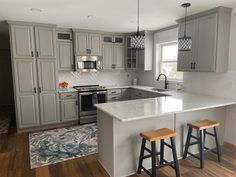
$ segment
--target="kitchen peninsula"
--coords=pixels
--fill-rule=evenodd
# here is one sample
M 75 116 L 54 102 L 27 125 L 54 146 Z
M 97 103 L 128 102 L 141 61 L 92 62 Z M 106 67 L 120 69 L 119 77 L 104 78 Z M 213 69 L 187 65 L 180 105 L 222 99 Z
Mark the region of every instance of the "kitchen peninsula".
M 152 98 L 106 103 L 96 105 L 98 114 L 98 129 L 99 161 L 109 174 L 112 177 L 116 177 L 127 176 L 136 172 L 140 149 L 141 143 L 141 139 L 138 133 L 149 130 L 154 130 L 160 128 L 169 128 L 177 132 L 176 142 L 177 148 L 178 158 L 181 158 L 187 134 L 187 123 L 192 122 L 197 120 L 208 119 L 214 120 L 220 122 L 219 132 L 220 142 L 223 145 L 224 137 L 226 110 L 227 106 L 236 104 L 236 100 L 220 98 L 210 96 L 193 94 L 173 91 L 166 91 L 167 96 Z M 209 138 L 206 139 L 206 146 L 212 148 L 214 147 L 214 139 Z M 146 168 L 151 167 L 151 159 L 147 159 L 143 162 Z M 171 160 L 171 153 L 166 148 L 165 157 L 167 160 Z M 152 88 L 139 88 L 153 93 Z M 194 153 L 198 152 L 197 146 L 190 149 Z

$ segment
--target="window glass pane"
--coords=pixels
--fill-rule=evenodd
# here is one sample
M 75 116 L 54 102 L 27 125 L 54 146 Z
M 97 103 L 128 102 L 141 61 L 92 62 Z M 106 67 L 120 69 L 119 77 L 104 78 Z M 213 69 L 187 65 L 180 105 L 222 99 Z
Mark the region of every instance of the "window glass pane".
M 175 44 L 163 45 L 162 48 L 162 61 L 177 61 L 178 46 L 177 43 Z
M 177 62 L 171 62 L 167 63 L 162 63 L 161 66 L 161 73 L 164 73 L 167 77 L 169 79 L 179 80 L 183 80 L 183 72 L 177 72 Z

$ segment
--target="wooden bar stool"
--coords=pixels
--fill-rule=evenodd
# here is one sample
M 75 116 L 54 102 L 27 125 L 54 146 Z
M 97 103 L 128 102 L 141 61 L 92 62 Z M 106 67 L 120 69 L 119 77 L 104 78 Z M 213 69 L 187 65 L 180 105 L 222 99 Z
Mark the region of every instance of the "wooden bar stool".
M 209 150 L 209 148 L 205 147 L 205 143 L 206 135 L 209 135 L 215 137 L 216 149 L 218 151 L 210 151 L 218 155 L 218 160 L 220 163 L 221 159 L 221 150 L 218 137 L 218 128 L 217 128 L 220 124 L 217 122 L 209 120 L 201 120 L 203 121 L 199 121 L 192 123 L 187 124 L 189 128 L 187 137 L 185 149 L 183 157 L 184 159 L 187 157 L 187 153 L 188 154 L 200 160 L 200 168 L 203 169 L 204 167 L 204 149 Z M 198 144 L 200 145 L 200 157 L 197 156 L 189 152 L 189 146 L 195 145 Z M 200 136 L 198 137 L 192 135 L 192 130 L 195 129 L 199 132 Z M 210 128 L 212 128 L 214 129 L 214 133 L 207 132 L 206 130 Z M 191 138 L 198 140 L 190 143 Z
M 138 174 L 140 174 L 142 169 L 151 177 L 156 177 L 156 169 L 159 168 L 166 166 L 170 166 L 175 169 L 176 175 L 176 177 L 180 177 L 179 167 L 178 162 L 175 143 L 176 132 L 166 128 L 164 128 L 154 131 L 149 131 L 141 133 L 140 135 L 142 138 L 142 143 L 139 160 L 138 170 Z M 166 146 L 172 149 L 173 157 L 174 160 L 170 162 L 164 159 L 164 147 Z M 151 172 L 145 168 L 143 166 L 143 160 L 151 157 L 152 161 L 152 167 Z M 160 146 L 160 152 L 156 152 L 156 141 L 157 141 L 159 140 L 161 141 Z M 156 166 L 156 156 L 157 156 L 160 155 L 160 165 Z M 146 141 L 149 141 L 151 144 L 151 150 L 146 147 Z M 170 138 L 171 144 L 166 143 L 164 139 Z M 150 155 L 144 155 L 145 149 L 149 154 Z

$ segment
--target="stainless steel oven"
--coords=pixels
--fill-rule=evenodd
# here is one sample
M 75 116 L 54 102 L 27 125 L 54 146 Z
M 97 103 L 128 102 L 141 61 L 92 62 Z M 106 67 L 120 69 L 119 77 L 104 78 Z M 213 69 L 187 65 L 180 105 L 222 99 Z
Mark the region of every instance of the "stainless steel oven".
M 96 122 L 97 120 L 97 113 L 96 108 L 94 105 L 96 104 L 103 103 L 107 102 L 107 92 L 106 88 L 99 86 L 89 86 L 91 87 L 86 86 L 86 89 L 84 85 L 83 87 L 76 87 L 77 91 L 78 89 L 79 102 L 78 106 L 79 112 L 79 124 L 82 124 Z

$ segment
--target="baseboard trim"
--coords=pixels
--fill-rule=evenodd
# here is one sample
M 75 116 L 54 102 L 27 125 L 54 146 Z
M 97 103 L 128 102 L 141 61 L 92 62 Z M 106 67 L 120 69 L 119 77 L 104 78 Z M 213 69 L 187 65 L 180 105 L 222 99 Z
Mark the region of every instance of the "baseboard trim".
M 236 145 L 228 142 L 224 141 L 224 144 L 223 145 L 228 147 L 235 148 L 236 148 Z

